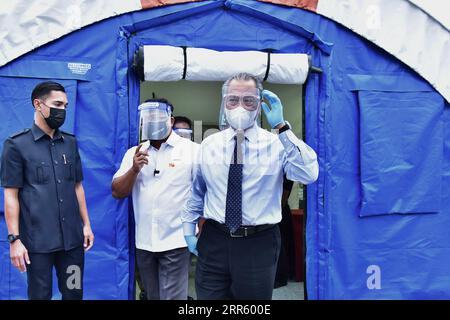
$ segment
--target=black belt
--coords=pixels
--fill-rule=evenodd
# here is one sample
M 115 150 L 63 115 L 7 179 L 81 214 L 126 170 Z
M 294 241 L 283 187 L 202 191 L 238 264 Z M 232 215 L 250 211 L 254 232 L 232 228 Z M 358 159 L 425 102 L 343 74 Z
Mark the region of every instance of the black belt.
M 238 228 L 235 232 L 231 232 L 227 226 L 216 221 L 211 219 L 209 219 L 205 222 L 211 224 L 211 225 L 227 234 L 228 234 L 232 237 L 240 238 L 242 237 L 246 237 L 257 233 L 262 231 L 270 229 L 276 226 L 276 224 L 268 224 L 253 226 L 242 226 Z

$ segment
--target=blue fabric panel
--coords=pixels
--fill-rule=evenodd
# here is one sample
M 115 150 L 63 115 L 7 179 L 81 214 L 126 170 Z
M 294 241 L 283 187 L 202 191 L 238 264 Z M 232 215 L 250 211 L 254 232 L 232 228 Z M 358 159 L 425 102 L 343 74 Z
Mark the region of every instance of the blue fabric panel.
M 362 91 L 358 93 L 360 110 L 360 142 L 362 199 L 361 216 L 377 215 L 395 213 L 427 213 L 440 211 L 443 132 L 442 122 L 443 100 L 441 96 L 434 92 L 374 92 Z
M 132 144 L 130 140 L 130 127 L 129 100 L 134 98 L 129 96 L 128 85 L 130 74 L 128 71 L 128 66 L 131 62 L 131 58 L 128 54 L 128 36 L 125 32 L 121 31 L 117 48 L 116 60 L 117 102 L 116 135 L 115 133 L 115 172 L 119 167 L 124 154 Z M 116 201 L 117 210 L 123 214 L 117 216 L 116 223 L 121 226 L 120 221 L 127 219 L 128 224 L 126 226 L 122 224 L 123 232 L 129 234 L 128 238 L 118 237 L 117 239 L 123 248 L 129 248 L 128 252 L 128 256 L 123 256 L 124 268 L 127 261 L 127 265 L 128 273 L 128 299 L 134 299 L 135 294 L 135 277 L 134 273 L 135 267 L 134 258 L 135 254 L 134 235 L 134 224 L 132 219 L 133 215 L 129 208 L 132 207 L 130 199 L 124 199 L 120 201 Z M 127 218 L 124 217 L 128 214 Z
M 135 41 L 143 45 L 147 44 L 196 47 L 205 48 L 222 51 L 227 51 L 256 50 L 263 51 L 271 48 L 274 52 L 290 52 L 301 53 L 310 52 L 313 45 L 308 39 L 299 38 L 297 34 L 286 30 L 281 27 L 273 25 L 263 20 L 232 10 L 216 10 L 204 13 L 200 20 L 197 15 L 186 18 L 176 23 L 158 25 L 150 29 L 139 32 L 136 36 L 131 38 Z
M 281 6 L 266 5 L 268 4 L 249 0 L 226 0 L 225 5 L 231 9 L 247 15 L 256 17 L 263 21 L 270 23 L 275 26 L 281 27 L 283 30 L 292 32 L 312 43 L 326 54 L 331 54 L 332 44 L 323 41 L 321 37 L 315 33 L 311 31 L 294 19 L 293 20 L 289 10 L 280 10 Z M 296 9 L 288 8 L 293 11 L 299 11 Z
M 0 214 L 0 298 L 5 299 L 9 299 L 10 291 L 10 268 L 11 266 L 9 250 L 9 244 L 7 241 L 7 235 L 8 233 L 5 221 L 4 220 L 4 216 Z
M 318 299 L 324 289 L 322 284 L 327 276 L 327 263 L 328 252 L 320 252 L 319 248 L 326 247 L 329 240 L 330 231 L 324 215 L 325 203 L 325 199 L 324 195 L 327 191 L 326 178 L 327 168 L 327 164 L 324 157 L 318 159 L 319 163 L 319 177 L 316 183 L 307 186 L 307 195 L 306 228 L 315 231 L 306 233 L 306 240 L 309 245 L 307 249 L 306 264 L 306 287 L 308 295 L 308 299 Z M 319 67 L 324 71 L 321 73 L 313 73 L 309 75 L 306 85 L 305 110 L 306 127 L 304 140 L 319 154 L 325 154 L 327 147 L 325 143 L 326 131 L 326 113 L 330 106 L 327 97 L 329 93 L 329 80 L 328 76 L 331 65 L 331 58 L 317 47 L 311 53 L 313 65 Z
M 382 248 L 373 247 L 368 249 L 358 248 L 349 248 L 334 251 L 332 255 L 339 256 L 339 260 L 335 259 L 331 262 L 328 289 L 332 294 L 332 299 L 391 299 L 404 300 L 409 299 L 413 300 L 430 299 L 448 299 L 448 268 L 442 263 L 436 263 L 436 259 L 447 257 L 450 253 L 450 249 L 441 247 L 431 248 L 406 248 L 402 250 L 394 250 L 388 247 Z M 435 281 L 431 279 L 439 279 L 442 281 Z
M 84 108 L 77 113 L 77 138 L 79 142 L 80 150 L 85 176 L 83 183 L 86 192 L 88 208 L 91 216 L 91 223 L 96 239 L 95 247 L 86 256 L 85 281 L 85 298 L 90 299 L 128 299 L 128 282 L 129 278 L 128 267 L 128 208 L 123 208 L 123 204 L 112 198 L 110 188 L 112 176 L 115 171 L 115 141 L 116 125 L 116 95 L 111 92 L 105 92 L 100 84 L 92 84 L 87 82 L 79 84 L 79 90 L 78 103 Z M 118 120 L 128 122 L 127 118 Z

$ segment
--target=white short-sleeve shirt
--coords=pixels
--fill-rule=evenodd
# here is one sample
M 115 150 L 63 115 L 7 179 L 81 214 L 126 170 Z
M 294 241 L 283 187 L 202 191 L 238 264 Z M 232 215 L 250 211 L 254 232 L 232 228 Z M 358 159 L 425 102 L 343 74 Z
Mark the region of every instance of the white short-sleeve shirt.
M 132 190 L 133 205 L 136 228 L 136 248 L 153 252 L 161 252 L 187 246 L 184 238 L 181 217 L 182 208 L 190 195 L 193 176 L 193 165 L 199 149 L 199 145 L 172 132 L 166 142 L 162 144 L 159 150 L 152 147 L 148 141 L 143 144 L 140 151 L 148 150 L 148 157 L 149 163 L 142 168 L 138 175 Z M 113 177 L 114 179 L 126 173 L 133 166 L 133 159 L 137 146 L 129 149 L 125 154 L 120 167 Z

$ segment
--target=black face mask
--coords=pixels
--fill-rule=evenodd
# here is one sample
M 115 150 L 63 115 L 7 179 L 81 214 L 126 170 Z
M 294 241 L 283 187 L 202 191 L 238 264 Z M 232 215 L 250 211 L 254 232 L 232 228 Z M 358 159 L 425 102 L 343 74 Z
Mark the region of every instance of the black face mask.
M 42 113 L 41 111 L 41 114 L 49 127 L 53 129 L 57 129 L 64 124 L 65 119 L 66 115 L 66 109 L 61 109 L 45 106 L 49 108 L 50 112 L 49 117 L 45 118 Z

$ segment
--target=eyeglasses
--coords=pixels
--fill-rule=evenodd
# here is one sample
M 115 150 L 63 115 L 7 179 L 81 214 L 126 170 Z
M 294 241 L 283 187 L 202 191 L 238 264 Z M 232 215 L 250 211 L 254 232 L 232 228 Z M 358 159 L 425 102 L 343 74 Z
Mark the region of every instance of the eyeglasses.
M 240 105 L 242 104 L 242 106 L 246 109 L 250 111 L 253 111 L 257 109 L 260 102 L 260 98 L 258 96 L 252 95 L 247 95 L 243 96 L 228 94 L 229 95 L 225 95 L 224 99 L 225 105 L 228 109 L 234 109 Z

